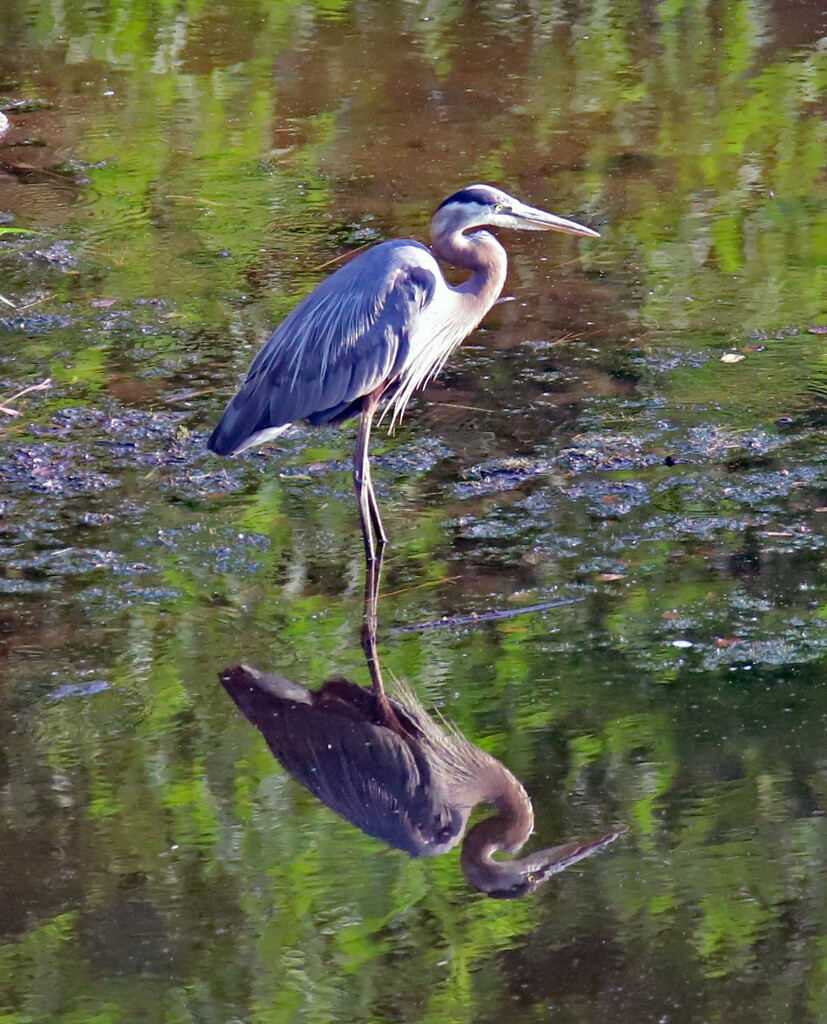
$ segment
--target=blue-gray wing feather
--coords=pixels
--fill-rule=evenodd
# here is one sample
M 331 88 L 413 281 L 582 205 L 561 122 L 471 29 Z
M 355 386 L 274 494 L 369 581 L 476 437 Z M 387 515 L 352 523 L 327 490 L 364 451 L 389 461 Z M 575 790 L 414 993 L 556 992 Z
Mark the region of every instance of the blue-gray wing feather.
M 414 856 L 433 855 L 451 847 L 462 833 L 465 821 L 445 801 L 440 785 L 431 777 L 427 764 L 416 758 L 401 738 L 389 730 L 369 723 L 345 719 L 340 721 L 313 708 L 295 706 L 279 709 L 292 734 L 290 743 L 282 743 L 270 732 L 268 742 L 285 769 L 328 807 L 366 833 Z M 309 719 L 313 719 L 312 734 L 305 728 Z
M 303 300 L 278 327 L 252 363 L 242 387 L 229 404 L 208 445 L 221 455 L 240 450 L 256 433 L 308 418 L 315 423 L 332 421 L 368 393 L 397 376 L 406 362 L 411 325 L 435 294 L 437 265 L 428 249 L 413 241 L 399 240 L 375 246 L 334 273 Z
M 276 696 L 257 685 L 255 671 L 240 667 L 222 672 L 221 681 L 243 714 L 261 732 L 273 753 L 290 775 L 332 810 L 365 832 L 412 856 L 432 856 L 452 848 L 459 841 L 467 823 L 469 809 L 454 807 L 447 799 L 440 779 L 434 777 L 427 756 L 389 729 L 298 700 Z

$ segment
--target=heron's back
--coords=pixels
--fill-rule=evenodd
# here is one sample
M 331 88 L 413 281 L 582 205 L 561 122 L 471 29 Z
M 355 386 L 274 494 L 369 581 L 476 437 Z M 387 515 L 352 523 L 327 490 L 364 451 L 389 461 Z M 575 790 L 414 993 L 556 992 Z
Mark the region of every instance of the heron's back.
M 463 835 L 468 819 L 468 810 L 451 805 L 426 748 L 413 737 L 408 742 L 383 725 L 373 693 L 346 679 L 329 680 L 319 691 L 308 690 L 285 679 L 241 665 L 222 672 L 221 682 L 243 714 L 260 731 L 283 768 L 329 808 L 367 833 L 413 856 L 431 856 L 450 850 Z M 394 704 L 401 719 L 417 729 L 418 719 L 409 717 L 405 706 Z
M 393 240 L 372 247 L 335 272 L 302 300 L 276 329 L 250 366 L 244 385 L 229 403 L 207 446 L 218 454 L 231 454 L 270 439 L 288 424 L 307 418 L 316 423 L 329 422 L 360 412 L 362 397 L 399 376 L 409 358 L 409 340 L 440 284 L 445 288 L 436 260 L 426 247 L 412 240 Z

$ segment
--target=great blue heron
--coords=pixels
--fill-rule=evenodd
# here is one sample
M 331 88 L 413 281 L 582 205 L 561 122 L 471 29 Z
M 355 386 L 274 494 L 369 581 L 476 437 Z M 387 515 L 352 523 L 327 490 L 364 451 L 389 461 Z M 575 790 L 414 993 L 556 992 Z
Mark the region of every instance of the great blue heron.
M 291 423 L 305 419 L 315 425 L 336 423 L 361 414 L 354 455 L 354 473 L 367 561 L 373 562 L 387 541 L 371 479 L 368 448 L 373 416 L 381 399 L 387 396 L 392 426 L 401 417 L 413 392 L 433 378 L 452 352 L 477 325 L 498 298 L 506 278 L 507 256 L 499 242 L 487 231 L 464 232 L 484 226 L 557 231 L 580 236 L 599 237 L 592 229 L 524 204 L 499 189 L 479 183 L 456 192 L 438 207 L 430 223 L 432 251 L 412 239 L 391 240 L 374 246 L 341 267 L 300 302 L 273 333 L 251 365 L 241 390 L 232 398 L 207 444 L 217 454 L 230 455 L 277 437 Z M 447 284 L 436 257 L 472 272 L 458 288 Z
M 467 740 L 455 727 L 437 725 L 408 688 L 398 688 L 400 699 L 390 698 L 394 718 L 390 723 L 374 692 L 343 678 L 330 679 L 316 692 L 281 677 L 241 665 L 222 671 L 220 680 L 241 711 L 263 735 L 275 756 L 292 776 L 331 809 L 366 833 L 414 856 L 435 856 L 454 848 L 464 835 L 472 809 L 479 803 L 492 803 L 498 812 L 469 829 L 462 846 L 461 866 L 469 883 L 493 897 L 514 898 L 534 892 L 550 876 L 607 846 L 626 829 L 538 851 L 522 859 L 494 860 L 499 851 L 516 856 L 531 835 L 534 819 L 531 801 L 518 779 L 499 761 Z

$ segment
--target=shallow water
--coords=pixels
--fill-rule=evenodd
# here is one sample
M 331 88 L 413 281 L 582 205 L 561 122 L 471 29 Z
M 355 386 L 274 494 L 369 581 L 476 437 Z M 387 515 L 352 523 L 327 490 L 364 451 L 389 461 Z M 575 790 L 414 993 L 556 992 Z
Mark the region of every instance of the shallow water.
M 7 0 L 0 26 L 0 103 L 13 125 L 0 147 L 0 226 L 29 229 L 0 237 L 0 399 L 49 377 L 53 387 L 21 397 L 0 427 L 0 1019 L 11 1021 L 639 1020 L 816 1021 L 825 1015 L 825 723 L 827 471 L 825 467 L 827 196 L 824 131 L 827 21 L 821 3 L 545 3 L 213 2 L 178 5 Z M 354 430 L 294 429 L 275 450 L 222 461 L 205 452 L 204 439 L 271 326 L 347 252 L 382 237 L 426 236 L 431 209 L 454 189 L 491 180 L 530 202 L 597 227 L 601 240 L 503 233 L 511 258 L 507 294 L 391 436 L 376 433 L 373 465 L 390 538 L 379 623 L 385 667 L 521 777 L 536 804 L 536 847 L 629 824 L 629 834 L 520 903 L 489 901 L 466 886 L 456 854 L 417 862 L 358 833 L 288 779 L 218 686 L 217 670 L 241 658 L 314 685 L 336 672 L 367 682 L 360 642 L 363 556 L 349 470 Z

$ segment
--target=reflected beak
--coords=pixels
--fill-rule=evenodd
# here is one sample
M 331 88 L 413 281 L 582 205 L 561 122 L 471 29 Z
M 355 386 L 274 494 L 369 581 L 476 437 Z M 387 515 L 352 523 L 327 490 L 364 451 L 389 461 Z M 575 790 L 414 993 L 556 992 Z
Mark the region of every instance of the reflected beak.
M 517 229 L 551 230 L 574 235 L 595 238 L 600 237 L 598 232 L 581 224 L 523 204 L 512 206 L 509 214 L 513 219 L 510 226 Z
M 628 831 L 628 827 L 624 825 L 609 833 L 543 850 L 537 851 L 523 862 L 530 872 L 535 872 L 544 879 L 560 872 L 581 860 L 590 856 L 606 847 Z

